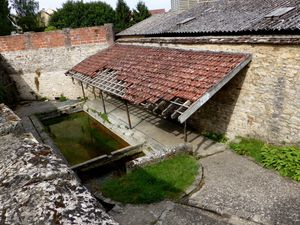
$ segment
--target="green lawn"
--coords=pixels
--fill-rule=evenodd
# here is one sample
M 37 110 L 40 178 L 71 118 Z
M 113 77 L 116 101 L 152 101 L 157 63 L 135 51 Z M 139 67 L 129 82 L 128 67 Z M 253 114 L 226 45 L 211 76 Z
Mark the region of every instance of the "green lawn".
M 103 184 L 100 188 L 104 195 L 105 196 L 117 201 L 125 203 L 131 203 L 138 204 L 158 202 L 164 199 L 175 199 L 194 182 L 199 167 L 197 161 L 194 157 L 187 155 L 179 155 L 156 164 L 137 169 L 119 178 L 113 178 L 106 181 Z
M 258 140 L 254 139 L 242 138 L 240 143 L 230 143 L 230 147 L 238 153 L 237 154 L 250 156 L 267 168 L 271 168 L 277 170 L 282 176 L 286 176 L 291 178 L 297 181 L 300 181 L 300 149 L 293 146 L 286 146 L 282 147 L 270 145 Z

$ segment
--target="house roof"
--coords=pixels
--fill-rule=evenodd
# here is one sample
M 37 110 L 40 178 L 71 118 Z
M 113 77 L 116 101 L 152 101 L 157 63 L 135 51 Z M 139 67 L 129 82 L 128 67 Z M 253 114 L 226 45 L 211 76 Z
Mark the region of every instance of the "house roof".
M 80 81 L 109 93 L 116 95 L 134 104 L 141 105 L 160 113 L 164 116 L 170 116 L 174 118 L 182 117 L 178 119 L 183 123 L 186 119 L 185 112 L 192 113 L 199 105 L 195 104 L 200 101 L 205 102 L 219 89 L 226 83 L 239 71 L 248 64 L 251 59 L 249 54 L 200 51 L 184 50 L 165 48 L 135 46 L 131 45 L 121 45 L 117 44 L 92 56 L 83 61 L 67 72 L 67 74 Z
M 252 33 L 259 32 L 270 33 L 286 31 L 300 31 L 300 4 L 299 0 L 253 0 L 249 1 L 239 0 L 235 1 L 225 0 L 217 0 L 215 1 L 205 1 L 200 3 L 195 7 L 189 10 L 185 11 L 170 12 L 163 14 L 153 16 L 117 34 L 117 36 L 132 35 L 186 34 L 207 34 L 207 35 L 215 33 L 235 33 L 240 32 Z
M 165 9 L 153 9 L 151 10 L 148 11 L 152 14 L 150 15 L 162 14 L 166 12 Z

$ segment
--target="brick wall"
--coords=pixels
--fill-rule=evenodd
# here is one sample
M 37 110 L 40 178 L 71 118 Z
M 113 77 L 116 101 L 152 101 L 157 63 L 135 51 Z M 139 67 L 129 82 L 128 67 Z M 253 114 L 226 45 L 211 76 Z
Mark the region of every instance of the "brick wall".
M 97 44 L 109 42 L 112 42 L 113 36 L 110 31 L 110 25 L 103 25 L 105 26 L 73 29 L 65 29 L 56 31 L 44 32 L 37 33 L 31 32 L 19 35 L 0 36 L 0 52 L 17 51 L 29 50 L 36 49 L 47 48 L 66 47 L 83 45 L 88 44 Z
M 65 72 L 84 59 L 113 44 L 114 40 L 113 30 L 111 23 L 103 26 L 86 28 L 72 29 L 67 29 L 56 31 L 36 33 L 26 33 L 21 35 L 7 36 L 0 37 L 0 53 L 4 58 L 11 72 L 10 77 L 15 81 L 21 100 L 35 100 L 44 97 L 51 99 L 58 97 L 62 94 L 71 99 L 75 99 L 82 96 L 81 88 L 68 77 L 64 75 Z

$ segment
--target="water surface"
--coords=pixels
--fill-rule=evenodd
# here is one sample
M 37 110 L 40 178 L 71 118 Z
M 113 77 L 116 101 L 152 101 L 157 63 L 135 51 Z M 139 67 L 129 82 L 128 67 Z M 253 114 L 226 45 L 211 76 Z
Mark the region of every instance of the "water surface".
M 103 126 L 97 121 L 84 112 L 80 112 L 69 115 L 66 115 L 59 117 L 42 121 L 57 147 L 58 147 L 69 163 L 71 165 L 75 165 L 105 154 L 108 154 L 115 150 L 123 148 L 129 145 L 126 142 Z

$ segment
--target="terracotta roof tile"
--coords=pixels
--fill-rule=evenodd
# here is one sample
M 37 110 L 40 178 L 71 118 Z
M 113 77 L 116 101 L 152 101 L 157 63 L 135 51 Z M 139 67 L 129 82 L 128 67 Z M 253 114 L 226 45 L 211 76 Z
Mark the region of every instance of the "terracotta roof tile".
M 217 84 L 227 76 L 227 74 L 250 56 L 246 54 L 199 51 L 183 50 L 164 48 L 145 47 L 129 45 L 119 45 L 117 44 L 96 54 L 83 61 L 69 71 L 76 72 L 93 78 L 100 72 L 106 69 L 112 70 L 117 72 L 117 79 L 125 82 L 125 94 L 124 99 L 137 104 L 145 102 L 154 103 L 161 99 L 169 101 L 176 98 L 180 98 L 184 101 L 189 100 L 193 103 L 212 87 Z

